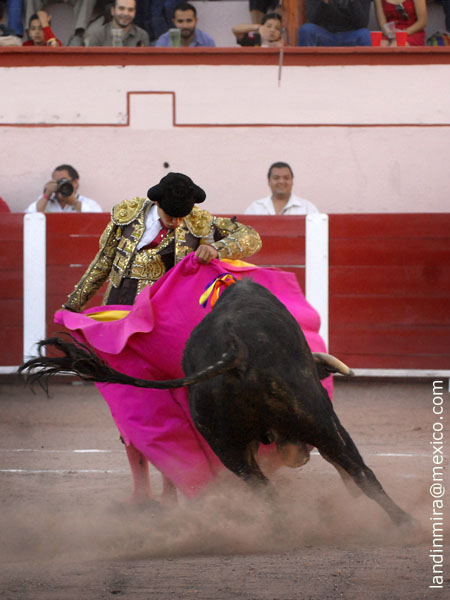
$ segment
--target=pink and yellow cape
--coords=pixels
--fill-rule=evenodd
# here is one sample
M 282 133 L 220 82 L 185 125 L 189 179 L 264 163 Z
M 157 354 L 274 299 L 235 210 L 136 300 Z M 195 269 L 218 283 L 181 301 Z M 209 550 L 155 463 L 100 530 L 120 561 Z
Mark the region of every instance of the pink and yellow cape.
M 112 367 L 134 377 L 161 380 L 183 377 L 181 363 L 184 346 L 192 330 L 211 309 L 209 301 L 204 308 L 198 300 L 216 277 L 228 274 L 237 278 L 248 277 L 267 288 L 288 308 L 300 325 L 312 351 L 325 352 L 325 345 L 318 333 L 320 325 L 319 315 L 307 302 L 293 274 L 270 268 L 261 268 L 239 261 L 214 261 L 202 266 L 194 255 L 190 254 L 151 287 L 145 288 L 138 296 L 133 306 L 114 305 L 92 308 L 81 313 L 59 310 L 55 316 L 55 322 L 64 325 L 79 340 L 88 345 Z M 194 426 L 190 416 L 186 387 L 170 390 L 153 390 L 113 384 L 96 384 L 111 409 L 112 416 L 126 444 L 131 443 L 146 456 L 153 465 L 170 479 L 181 492 L 188 496 L 194 495 L 217 475 L 224 467 Z M 330 394 L 332 383 L 329 377 L 324 383 Z

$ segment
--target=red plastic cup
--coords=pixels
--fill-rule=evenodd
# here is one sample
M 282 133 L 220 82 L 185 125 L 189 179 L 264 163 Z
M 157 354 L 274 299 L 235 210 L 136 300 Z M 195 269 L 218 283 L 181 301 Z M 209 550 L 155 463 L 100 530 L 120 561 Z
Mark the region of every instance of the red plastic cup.
M 397 46 L 406 46 L 408 36 L 406 31 L 396 31 L 396 40 Z
M 381 31 L 371 31 L 370 34 L 371 38 L 371 42 L 372 46 L 380 46 L 381 42 L 382 36 L 383 35 Z

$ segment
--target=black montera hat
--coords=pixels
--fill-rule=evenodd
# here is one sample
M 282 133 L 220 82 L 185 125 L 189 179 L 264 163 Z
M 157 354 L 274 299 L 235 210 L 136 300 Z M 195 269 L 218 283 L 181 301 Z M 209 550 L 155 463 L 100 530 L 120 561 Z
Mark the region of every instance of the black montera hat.
M 204 190 L 198 186 L 187 176 L 183 174 L 170 172 L 166 176 L 162 178 L 158 184 L 150 188 L 147 193 L 147 197 L 151 200 L 158 203 L 161 209 L 168 215 L 172 217 L 178 218 L 187 216 L 192 210 L 194 204 L 203 202 L 206 197 Z

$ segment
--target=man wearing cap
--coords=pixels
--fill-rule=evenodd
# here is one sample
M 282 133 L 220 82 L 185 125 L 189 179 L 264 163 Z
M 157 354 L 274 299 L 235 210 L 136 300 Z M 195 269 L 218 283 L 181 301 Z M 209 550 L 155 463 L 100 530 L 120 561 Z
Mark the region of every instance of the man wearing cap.
M 112 219 L 101 236 L 99 252 L 64 305 L 69 310 L 80 311 L 109 277 L 109 285 L 104 299 L 105 304 L 133 304 L 136 295 L 146 286 L 151 285 L 188 254 L 194 252 L 200 263 L 206 264 L 216 258 L 242 259 L 258 252 L 261 247 L 261 241 L 256 231 L 231 219 L 214 217 L 210 213 L 195 206 L 205 200 L 206 193 L 186 175 L 170 172 L 159 183 L 148 190 L 147 198 L 138 198 L 126 200 L 113 208 Z

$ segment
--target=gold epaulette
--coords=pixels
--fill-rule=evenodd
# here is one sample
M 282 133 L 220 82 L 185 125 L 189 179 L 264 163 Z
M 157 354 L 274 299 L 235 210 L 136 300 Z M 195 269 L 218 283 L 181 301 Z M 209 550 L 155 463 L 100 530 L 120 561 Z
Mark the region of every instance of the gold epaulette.
M 115 224 L 123 226 L 128 224 L 135 220 L 146 204 L 150 202 L 147 198 L 142 198 L 136 197 L 131 200 L 126 200 L 113 207 L 111 214 L 112 220 Z
M 213 223 L 213 216 L 207 211 L 194 206 L 194 207 L 190 214 L 184 219 L 185 223 L 189 230 L 195 237 L 200 238 L 206 237 L 210 234 Z

